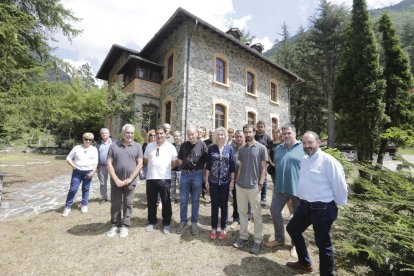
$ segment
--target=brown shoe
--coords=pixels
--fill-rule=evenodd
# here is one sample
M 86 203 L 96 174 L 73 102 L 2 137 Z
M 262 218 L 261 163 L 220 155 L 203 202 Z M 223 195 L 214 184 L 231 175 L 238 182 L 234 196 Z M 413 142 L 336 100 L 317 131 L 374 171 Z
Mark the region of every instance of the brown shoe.
M 313 273 L 313 269 L 312 265 L 308 266 L 306 266 L 298 262 L 287 262 L 286 265 L 287 266 L 294 269 L 301 270 L 305 272 L 311 273 L 312 271 Z
M 264 244 L 265 247 L 269 248 L 273 248 L 279 246 L 284 246 L 285 244 L 286 243 L 282 243 L 275 240 L 271 241 L 269 241 Z

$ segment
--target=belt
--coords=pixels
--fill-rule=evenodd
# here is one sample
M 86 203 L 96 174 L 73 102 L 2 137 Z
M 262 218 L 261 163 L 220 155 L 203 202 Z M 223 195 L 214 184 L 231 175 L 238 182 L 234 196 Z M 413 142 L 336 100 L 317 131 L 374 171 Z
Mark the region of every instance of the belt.
M 302 202 L 306 205 L 324 205 L 328 207 L 336 207 L 336 205 L 335 201 L 327 202 L 323 202 L 319 201 L 311 202 L 301 199 L 301 203 Z
M 182 172 L 194 172 L 200 170 L 198 169 L 181 169 Z

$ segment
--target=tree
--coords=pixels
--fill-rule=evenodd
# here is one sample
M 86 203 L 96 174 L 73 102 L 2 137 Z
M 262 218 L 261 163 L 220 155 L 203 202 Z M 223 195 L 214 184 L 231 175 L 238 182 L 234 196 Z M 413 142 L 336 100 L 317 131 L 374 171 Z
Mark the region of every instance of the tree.
M 240 41 L 245 44 L 250 44 L 248 45 L 252 44 L 252 42 L 255 38 L 255 36 L 250 34 L 250 32 L 245 30 L 244 28 L 242 31 L 241 29 L 242 36 L 240 37 Z
M 341 71 L 335 83 L 334 94 L 334 106 L 338 113 L 337 127 L 338 125 L 337 137 L 343 142 L 347 142 L 352 144 L 356 147 L 358 154 L 358 160 L 368 162 L 372 161 L 375 146 L 378 141 L 384 121 L 384 104 L 382 100 L 384 92 L 385 82 L 382 78 L 379 62 L 379 55 L 366 4 L 364 0 L 354 0 L 353 5 L 351 23 L 349 28 L 347 46 L 343 58 Z
M 410 95 L 408 90 L 413 86 L 413 77 L 410 70 L 409 60 L 406 54 L 401 48 L 399 40 L 395 30 L 392 26 L 391 20 L 388 14 L 384 12 L 379 21 L 379 30 L 382 35 L 382 46 L 384 54 L 384 64 L 383 77 L 386 81 L 385 93 L 383 99 L 385 103 L 385 113 L 388 117 L 388 121 L 383 126 L 383 132 L 385 133 L 390 127 L 397 127 L 407 129 L 413 129 L 414 119 L 414 110 L 410 100 Z M 381 141 L 378 156 L 377 163 L 382 164 L 386 147 L 389 141 L 388 139 L 384 138 Z
M 291 35 L 285 22 L 284 22 L 282 26 L 282 33 L 278 35 L 282 35 L 282 39 L 280 42 L 276 41 L 276 44 L 278 44 L 278 49 L 272 59 L 274 59 L 276 63 L 287 68 L 291 65 L 293 56 L 293 49 L 291 41 Z
M 335 127 L 335 112 L 333 106 L 333 97 L 334 83 L 340 69 L 340 63 L 346 40 L 346 27 L 349 21 L 349 11 L 342 5 L 338 5 L 332 4 L 326 0 L 322 0 L 319 9 L 319 15 L 315 16 L 311 18 L 311 26 L 309 30 L 309 38 L 316 54 L 312 55 L 311 65 L 313 65 L 314 72 L 318 72 L 318 80 L 323 94 L 324 94 L 328 118 L 327 126 L 328 136 L 328 147 L 334 147 Z

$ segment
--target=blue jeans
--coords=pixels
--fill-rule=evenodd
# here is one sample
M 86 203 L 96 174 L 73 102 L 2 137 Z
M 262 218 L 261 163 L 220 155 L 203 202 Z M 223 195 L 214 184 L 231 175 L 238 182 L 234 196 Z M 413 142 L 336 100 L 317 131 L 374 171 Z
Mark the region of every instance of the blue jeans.
M 334 201 L 328 203 L 318 202 L 308 202 L 301 199 L 300 204 L 289 223 L 287 226 L 287 231 L 291 237 L 292 241 L 295 245 L 299 263 L 307 266 L 311 265 L 311 260 L 308 253 L 304 238 L 302 234 L 311 224 L 314 230 L 315 241 L 319 251 L 320 271 L 320 275 L 333 275 L 334 259 L 333 247 L 331 241 L 330 232 L 332 224 L 336 220 L 338 213 L 338 209 Z
M 198 219 L 199 205 L 200 196 L 202 188 L 203 176 L 203 170 L 190 171 L 186 171 L 184 169 L 181 173 L 181 180 L 180 187 L 181 185 L 180 194 L 180 221 L 186 223 L 188 219 L 187 218 L 187 214 L 188 206 L 190 191 L 191 191 L 192 206 L 191 221 L 193 223 L 197 223 Z
M 218 219 L 219 207 L 221 211 L 221 221 L 220 225 L 222 231 L 226 229 L 228 222 L 228 209 L 229 187 L 229 183 L 220 185 L 214 183 L 210 183 L 211 210 L 211 223 L 212 229 L 217 229 L 218 225 Z
M 267 193 L 267 181 L 265 177 L 261 191 L 261 201 L 266 201 Z
M 89 193 L 90 184 L 92 179 L 87 177 L 87 176 L 92 170 L 85 171 L 81 171 L 81 170 L 76 169 L 74 170 L 73 170 L 71 179 L 70 188 L 67 197 L 65 207 L 70 209 L 72 206 L 75 196 L 80 185 L 82 182 L 82 199 L 81 204 L 82 206 L 86 206 L 88 205 Z

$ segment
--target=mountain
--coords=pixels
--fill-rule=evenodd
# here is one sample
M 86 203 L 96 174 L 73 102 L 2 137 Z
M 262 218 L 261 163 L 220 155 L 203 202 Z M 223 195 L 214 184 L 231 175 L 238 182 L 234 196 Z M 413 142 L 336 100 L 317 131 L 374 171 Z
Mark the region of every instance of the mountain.
M 384 12 L 388 12 L 390 16 L 395 29 L 396 29 L 398 34 L 402 37 L 403 27 L 405 24 L 409 23 L 414 27 L 414 0 L 405 0 L 397 4 L 379 9 L 370 10 L 371 18 L 373 22 L 376 22 Z M 268 57 L 272 56 L 281 46 L 281 42 L 274 44 L 272 48 L 262 54 Z M 289 42 L 293 42 L 296 40 L 296 36 L 292 36 Z

